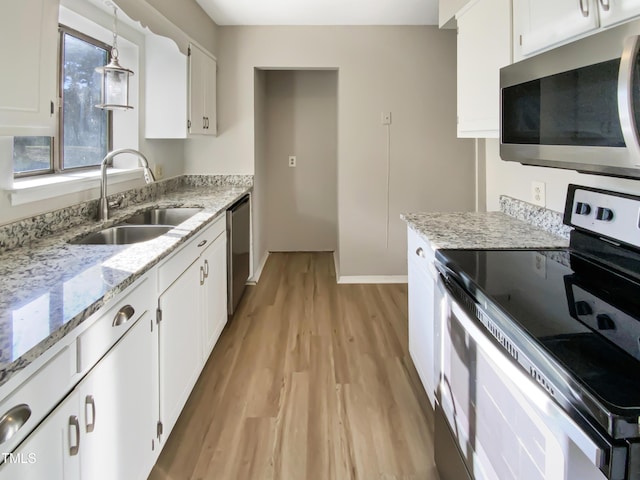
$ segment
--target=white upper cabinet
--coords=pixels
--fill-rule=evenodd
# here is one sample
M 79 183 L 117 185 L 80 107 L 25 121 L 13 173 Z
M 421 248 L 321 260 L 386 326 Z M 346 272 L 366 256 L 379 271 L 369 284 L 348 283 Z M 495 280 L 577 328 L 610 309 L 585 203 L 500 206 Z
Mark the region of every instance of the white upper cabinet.
M 598 0 L 598 4 L 600 17 L 600 22 L 603 27 L 611 26 L 625 21 L 635 17 L 640 16 L 640 0 Z
M 553 46 L 597 29 L 599 24 L 596 0 L 513 0 L 515 36 L 514 35 L 519 53 L 523 56 L 531 55 L 548 47 Z
M 632 19 L 640 15 L 640 0 L 513 0 L 514 44 L 514 57 L 515 61 L 590 34 L 600 29 L 609 27 Z
M 189 56 L 183 54 L 173 40 L 149 32 L 145 39 L 146 89 L 146 121 L 145 134 L 146 138 L 186 138 L 192 135 L 217 135 L 216 105 L 216 60 L 209 54 L 192 43 L 189 47 Z
M 189 121 L 190 134 L 207 135 L 217 135 L 216 100 L 216 60 L 206 52 L 197 46 L 193 44 L 190 47 L 189 65 L 190 64 L 189 76 L 190 82 L 190 95 L 189 100 L 190 110 Z
M 21 0 L 3 2 L 0 18 L 0 59 L 4 65 L 3 74 L 0 79 L 0 135 L 21 135 L 50 136 L 54 135 L 56 122 L 55 118 L 58 34 L 59 0 Z
M 458 122 L 457 131 L 458 137 L 479 138 L 487 138 L 498 137 L 499 127 L 499 69 L 511 63 L 511 0 L 478 0 L 456 14 L 458 27 L 457 50 L 457 102 Z
M 174 41 L 165 37 L 149 33 L 145 37 L 145 55 L 146 73 L 145 88 L 146 108 L 145 137 L 150 138 L 186 138 L 188 134 L 188 108 L 187 104 L 188 96 L 188 57 L 180 51 Z

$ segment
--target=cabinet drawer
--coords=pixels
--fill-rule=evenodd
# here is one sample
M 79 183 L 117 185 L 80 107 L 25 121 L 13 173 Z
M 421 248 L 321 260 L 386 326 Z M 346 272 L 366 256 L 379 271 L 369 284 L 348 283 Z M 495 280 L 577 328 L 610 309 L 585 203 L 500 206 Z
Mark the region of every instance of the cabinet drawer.
M 435 258 L 435 253 L 428 241 L 424 240 L 420 235 L 410 228 L 407 229 L 408 261 L 415 261 L 424 268 L 427 269 L 433 262 Z
M 97 318 L 90 327 L 77 337 L 77 373 L 84 373 L 95 365 L 98 361 L 146 311 L 155 309 L 155 293 L 152 282 L 144 277 L 140 282 L 133 286 L 131 290 L 122 294 L 109 308 L 96 314 Z
M 162 264 L 158 268 L 158 290 L 161 294 L 199 257 L 207 246 L 211 245 L 218 236 L 226 231 L 226 216 L 223 214 L 210 225 L 188 242 Z
M 0 452 L 10 452 L 23 440 L 72 388 L 75 381 L 75 352 L 72 346 L 65 346 L 52 358 L 9 395 L 0 402 L 0 420 L 6 416 L 18 419 L 23 412 L 30 412 L 24 424 L 5 442 L 0 443 Z M 6 417 L 4 425 L 0 421 L 0 430 L 11 426 L 11 421 Z M 19 408 L 23 404 L 26 408 Z

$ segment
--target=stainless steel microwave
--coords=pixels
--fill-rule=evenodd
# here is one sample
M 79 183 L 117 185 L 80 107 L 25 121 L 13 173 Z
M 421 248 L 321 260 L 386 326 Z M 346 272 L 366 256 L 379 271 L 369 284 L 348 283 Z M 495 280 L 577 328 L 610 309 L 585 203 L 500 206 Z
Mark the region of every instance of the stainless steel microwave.
M 500 72 L 501 101 L 500 122 L 500 154 L 503 160 L 516 161 L 525 164 L 571 169 L 583 172 L 615 176 L 640 178 L 640 143 L 639 139 L 640 111 L 640 20 L 618 26 L 502 68 Z

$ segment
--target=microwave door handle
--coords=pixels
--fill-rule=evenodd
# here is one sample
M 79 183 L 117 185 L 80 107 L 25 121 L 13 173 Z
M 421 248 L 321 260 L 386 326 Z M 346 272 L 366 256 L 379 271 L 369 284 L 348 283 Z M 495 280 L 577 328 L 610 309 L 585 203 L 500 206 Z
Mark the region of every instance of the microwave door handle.
M 638 132 L 633 109 L 633 76 L 635 63 L 640 47 L 640 36 L 633 36 L 625 39 L 623 51 L 620 63 L 618 81 L 618 104 L 620 123 L 625 143 L 627 148 L 631 154 L 632 163 L 640 167 L 640 140 L 638 136 Z

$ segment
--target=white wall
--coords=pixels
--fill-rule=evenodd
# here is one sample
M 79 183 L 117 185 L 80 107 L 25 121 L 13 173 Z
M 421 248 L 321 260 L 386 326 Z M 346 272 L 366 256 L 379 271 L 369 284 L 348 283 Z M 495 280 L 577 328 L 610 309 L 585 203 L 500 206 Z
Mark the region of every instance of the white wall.
M 440 31 L 435 27 L 218 27 L 218 108 L 219 134 L 217 138 L 189 140 L 185 145 L 186 173 L 254 174 L 254 68 L 338 69 L 338 199 L 340 274 L 348 276 L 371 275 L 406 275 L 406 227 L 398 216 L 404 211 L 450 211 L 473 210 L 475 193 L 473 141 L 456 139 L 456 31 Z M 392 126 L 381 126 L 382 111 L 392 111 Z
M 545 183 L 546 193 L 546 207 L 557 212 L 563 212 L 568 183 L 572 183 L 639 195 L 640 191 L 640 181 L 593 175 L 579 173 L 574 171 L 532 166 L 525 166 L 515 162 L 507 162 L 500 159 L 499 152 L 499 141 L 496 139 L 486 140 L 486 172 L 487 210 L 492 211 L 499 210 L 499 196 L 503 194 L 529 202 L 532 200 L 531 187 L 531 181 L 541 181 Z
M 266 198 L 265 210 L 267 231 L 267 247 L 269 251 L 335 251 L 337 245 L 337 71 L 302 71 L 280 70 L 266 72 L 266 114 L 264 119 L 266 134 L 266 178 L 259 177 L 255 179 L 256 183 L 265 182 Z M 297 156 L 297 166 L 293 168 L 288 166 L 288 155 Z
M 267 170 L 266 145 L 267 141 L 266 134 L 266 77 L 267 71 L 255 69 L 254 92 L 255 132 L 254 153 L 255 161 L 254 188 L 252 196 L 252 214 L 253 266 L 254 278 L 258 278 L 268 254 L 267 239 L 266 241 L 268 224 L 266 220 L 267 194 L 266 186 Z

